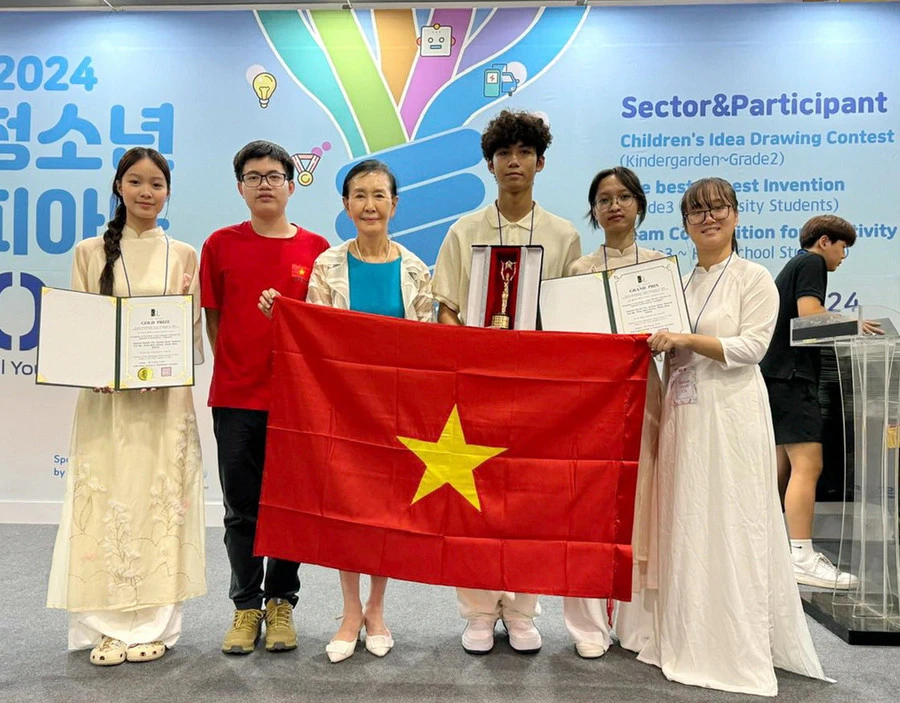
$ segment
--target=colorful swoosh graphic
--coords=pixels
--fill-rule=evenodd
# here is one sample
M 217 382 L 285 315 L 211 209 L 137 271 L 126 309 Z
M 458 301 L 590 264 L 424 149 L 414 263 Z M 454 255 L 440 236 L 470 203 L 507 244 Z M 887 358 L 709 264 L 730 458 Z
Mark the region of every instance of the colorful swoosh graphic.
M 374 155 L 388 163 L 400 182 L 401 204 L 392 223 L 392 233 L 430 265 L 450 225 L 456 218 L 482 205 L 486 192 L 482 178 L 468 172 L 482 161 L 479 133 L 465 127 L 476 115 L 505 101 L 509 95 L 541 77 L 565 51 L 586 19 L 589 7 L 486 9 L 443 8 L 426 13 L 414 10 L 260 10 L 255 12 L 260 27 L 277 58 L 296 84 L 317 102 L 339 130 L 351 161 L 338 173 L 336 186 L 339 192 L 347 170 L 359 160 Z M 449 55 L 435 50 L 437 38 L 423 48 L 417 44 L 425 29 L 437 26 L 452 37 Z M 341 238 L 354 237 L 353 224 L 340 212 L 334 225 Z

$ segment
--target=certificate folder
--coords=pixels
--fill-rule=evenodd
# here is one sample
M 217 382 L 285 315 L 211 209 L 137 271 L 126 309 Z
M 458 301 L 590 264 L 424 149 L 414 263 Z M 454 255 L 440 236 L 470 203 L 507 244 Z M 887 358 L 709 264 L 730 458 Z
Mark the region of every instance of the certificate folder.
M 36 384 L 95 388 L 108 387 L 118 390 L 194 385 L 193 296 L 183 295 L 116 297 L 45 287 L 42 290 L 36 375 Z
M 540 301 L 540 315 L 543 330 L 631 334 L 650 334 L 662 330 L 680 333 L 690 333 L 691 327 L 677 257 L 670 256 L 621 267 L 607 271 L 546 280 L 541 286 Z

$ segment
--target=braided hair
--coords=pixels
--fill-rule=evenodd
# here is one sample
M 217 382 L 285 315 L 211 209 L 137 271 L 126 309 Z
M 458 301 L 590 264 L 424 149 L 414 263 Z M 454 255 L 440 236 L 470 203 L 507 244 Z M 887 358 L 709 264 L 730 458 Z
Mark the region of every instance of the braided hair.
M 104 295 L 112 295 L 114 284 L 114 265 L 121 255 L 121 244 L 122 234 L 126 221 L 127 213 L 120 190 L 122 180 L 129 169 L 143 159 L 150 159 L 160 170 L 163 174 L 169 190 L 171 183 L 171 175 L 167 161 L 159 152 L 153 149 L 141 147 L 136 147 L 129 150 L 124 154 L 119 162 L 112 186 L 112 195 L 116 201 L 116 205 L 113 217 L 107 224 L 103 237 L 106 260 L 105 265 L 99 279 L 100 287 L 100 293 Z

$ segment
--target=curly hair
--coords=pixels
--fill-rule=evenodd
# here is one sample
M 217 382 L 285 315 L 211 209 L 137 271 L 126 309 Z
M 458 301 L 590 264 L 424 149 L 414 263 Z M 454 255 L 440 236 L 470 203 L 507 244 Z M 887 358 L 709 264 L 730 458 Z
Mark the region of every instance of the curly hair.
M 481 146 L 484 159 L 491 162 L 495 152 L 499 149 L 520 143 L 535 149 L 538 158 L 542 157 L 553 140 L 547 123 L 539 116 L 531 112 L 503 110 L 500 114 L 493 118 L 482 133 Z

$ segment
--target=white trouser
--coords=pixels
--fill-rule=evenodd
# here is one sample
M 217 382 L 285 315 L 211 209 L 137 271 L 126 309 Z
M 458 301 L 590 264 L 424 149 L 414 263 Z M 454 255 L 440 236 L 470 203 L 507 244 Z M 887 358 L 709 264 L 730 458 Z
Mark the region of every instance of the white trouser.
M 532 619 L 540 614 L 541 610 L 538 601 L 538 595 L 462 588 L 457 588 L 457 596 L 460 615 L 466 619 L 480 615 L 492 616 L 496 618 L 513 619 Z
M 609 624 L 609 617 L 607 609 L 608 599 L 596 599 L 565 597 L 563 601 L 563 615 L 566 628 L 577 645 L 581 643 L 602 646 L 606 651 L 612 643 Z
M 170 648 L 174 646 L 180 635 L 182 627 L 182 603 L 163 606 L 142 608 L 128 611 L 89 611 L 69 613 L 68 649 L 82 649 L 91 648 L 99 644 L 104 635 L 123 641 L 128 645 L 140 644 L 160 641 Z
M 640 652 L 649 639 L 653 627 L 654 619 L 653 615 L 658 595 L 658 590 L 647 588 L 633 595 L 632 601 L 619 603 L 615 620 L 617 637 L 621 646 L 626 649 L 635 652 Z
M 596 645 L 608 649 L 612 643 L 606 599 L 563 598 L 563 612 L 566 628 L 575 642 Z M 633 595 L 633 600 L 629 602 L 614 601 L 614 618 L 616 635 L 621 646 L 626 649 L 637 652 L 641 650 L 648 640 L 653 623 L 653 610 L 658 591 L 654 589 L 645 589 Z

